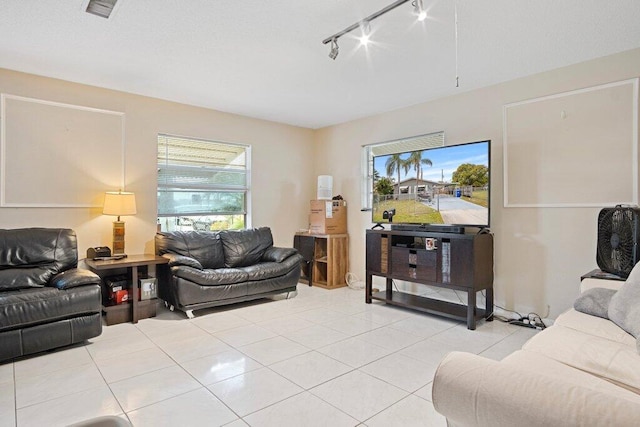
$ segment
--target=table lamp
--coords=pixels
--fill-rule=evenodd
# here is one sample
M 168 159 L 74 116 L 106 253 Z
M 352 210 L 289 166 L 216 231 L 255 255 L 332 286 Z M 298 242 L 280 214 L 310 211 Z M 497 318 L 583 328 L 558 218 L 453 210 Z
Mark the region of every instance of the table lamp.
M 120 220 L 120 216 L 136 214 L 136 205 L 134 193 L 118 191 L 119 192 L 106 192 L 104 201 L 103 214 L 117 216 L 117 220 L 113 222 L 113 255 L 125 255 L 125 222 Z

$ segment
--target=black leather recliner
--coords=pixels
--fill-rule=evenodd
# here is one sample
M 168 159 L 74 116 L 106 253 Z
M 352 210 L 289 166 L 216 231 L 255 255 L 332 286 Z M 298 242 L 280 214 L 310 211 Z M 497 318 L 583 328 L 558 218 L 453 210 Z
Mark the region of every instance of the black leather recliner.
M 75 231 L 67 229 L 27 228 L 8 230 L 0 229 L 0 362 L 26 355 L 81 342 L 102 334 L 100 277 L 87 270 L 78 269 L 77 241 Z
M 300 275 L 300 262 L 302 258 L 295 249 L 274 247 L 271 231 L 267 226 L 261 228 L 244 230 L 165 232 L 157 232 L 155 239 L 156 253 L 169 259 L 169 264 L 157 266 L 159 297 L 168 303 L 171 307 L 185 311 L 188 317 L 193 317 L 193 310 L 255 299 L 275 294 L 295 291 Z

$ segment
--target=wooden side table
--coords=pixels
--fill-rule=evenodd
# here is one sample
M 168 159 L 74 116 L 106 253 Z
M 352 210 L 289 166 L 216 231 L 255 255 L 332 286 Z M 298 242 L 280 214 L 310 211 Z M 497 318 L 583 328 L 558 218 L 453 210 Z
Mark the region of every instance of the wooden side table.
M 581 281 L 587 278 L 600 279 L 614 280 L 619 281 L 626 281 L 626 279 L 624 278 L 610 273 L 604 272 L 599 269 L 595 269 L 581 276 Z
M 313 268 L 315 244 L 315 237 L 307 233 L 301 233 L 299 232 L 294 235 L 294 247 L 300 254 L 303 258 L 301 262 L 301 275 L 300 280 L 307 281 L 308 285 L 312 287 L 313 279 Z
M 148 267 L 151 266 L 169 263 L 166 258 L 150 254 L 143 254 L 141 255 L 130 255 L 125 258 L 117 260 L 97 260 L 85 259 L 86 264 L 89 269 L 100 276 L 103 281 L 103 287 L 105 277 L 116 274 L 126 274 L 131 281 L 132 285 L 132 289 L 130 301 L 117 305 L 103 305 L 103 311 L 106 315 L 106 319 L 107 325 L 122 323 L 129 321 L 136 323 L 141 319 L 156 316 L 156 308 L 157 298 L 140 301 L 138 300 L 140 292 L 139 287 L 139 278 L 144 277 L 148 275 Z
M 315 235 L 315 244 L 313 270 L 313 285 L 328 289 L 332 289 L 347 286 L 346 277 L 348 270 L 349 263 L 348 250 L 348 234 L 330 234 L 328 235 Z

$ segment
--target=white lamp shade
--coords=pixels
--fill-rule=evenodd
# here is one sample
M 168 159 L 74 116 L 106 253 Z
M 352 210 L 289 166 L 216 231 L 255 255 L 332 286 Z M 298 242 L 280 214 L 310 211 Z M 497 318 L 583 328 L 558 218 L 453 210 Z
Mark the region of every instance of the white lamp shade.
M 108 215 L 120 216 L 123 215 L 133 215 L 137 214 L 136 207 L 135 197 L 134 193 L 128 192 L 106 192 L 104 201 L 103 214 Z

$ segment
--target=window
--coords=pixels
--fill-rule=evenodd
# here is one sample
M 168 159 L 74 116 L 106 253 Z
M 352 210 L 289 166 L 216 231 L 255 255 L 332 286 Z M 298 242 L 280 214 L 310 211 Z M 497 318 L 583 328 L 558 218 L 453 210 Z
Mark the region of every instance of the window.
M 241 229 L 249 226 L 248 209 L 250 205 L 250 146 L 225 143 L 173 136 L 160 134 L 158 138 L 158 180 L 157 189 L 159 222 L 163 231 L 186 230 L 204 230 Z
M 372 207 L 373 187 L 373 158 L 381 155 L 401 153 L 411 151 L 423 150 L 428 148 L 444 146 L 444 132 L 436 132 L 428 134 L 380 143 L 372 144 L 363 146 L 362 153 L 362 175 L 361 186 L 362 208 L 369 211 Z M 408 192 L 408 187 L 401 188 L 401 192 Z

